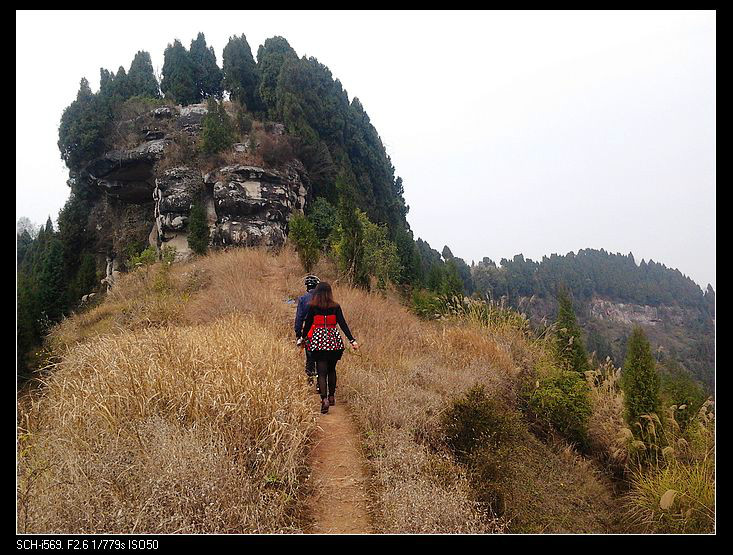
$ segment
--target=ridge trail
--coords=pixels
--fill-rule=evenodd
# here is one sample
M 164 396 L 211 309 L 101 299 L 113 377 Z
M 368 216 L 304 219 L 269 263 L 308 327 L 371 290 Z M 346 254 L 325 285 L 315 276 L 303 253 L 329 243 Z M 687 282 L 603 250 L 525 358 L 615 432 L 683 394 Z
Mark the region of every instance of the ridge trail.
M 309 512 L 313 519 L 309 533 L 332 533 L 355 534 L 372 532 L 368 511 L 368 476 L 365 470 L 358 431 L 342 402 L 337 397 L 336 405 L 330 408 L 328 414 L 319 414 L 319 426 L 316 433 L 315 444 L 309 456 L 309 464 L 312 470 L 310 478 L 312 494 L 308 502 Z

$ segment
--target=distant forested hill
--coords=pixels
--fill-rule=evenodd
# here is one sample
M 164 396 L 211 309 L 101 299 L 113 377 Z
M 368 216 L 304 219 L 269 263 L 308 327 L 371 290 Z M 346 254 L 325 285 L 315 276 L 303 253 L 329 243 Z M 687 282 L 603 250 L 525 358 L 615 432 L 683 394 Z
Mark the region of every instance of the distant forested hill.
M 595 351 L 599 359 L 609 356 L 620 366 L 625 354 L 625 341 L 632 325 L 638 324 L 644 327 L 657 350 L 657 359 L 661 364 L 681 364 L 710 389 L 714 387 L 715 348 L 714 343 L 715 292 L 709 284 L 705 292 L 693 281 L 678 270 L 650 260 L 637 265 L 632 254 L 625 255 L 609 253 L 604 250 L 584 249 L 575 254 L 545 256 L 538 262 L 517 255 L 511 260 L 502 259 L 499 266 L 487 258 L 471 267 L 470 282 L 465 289 L 497 301 L 502 300 L 526 313 L 535 323 L 550 322 L 555 318 L 555 296 L 558 286 L 563 285 L 570 290 L 586 334 L 586 342 L 590 351 Z
M 604 250 L 584 249 L 575 254 L 545 256 L 538 262 L 526 259 L 520 254 L 510 260 L 502 259 L 499 267 L 487 257 L 472 268 L 473 288 L 497 299 L 505 295 L 509 300 L 536 295 L 542 297 L 554 296 L 557 285 L 561 283 L 570 289 L 577 301 L 589 301 L 594 295 L 608 297 L 621 302 L 653 306 L 665 305 L 699 309 L 712 317 L 714 313 L 714 292 L 710 286 L 704 293 L 696 283 L 676 269 L 669 268 L 658 262 L 642 260 L 638 266 L 632 254 L 625 255 L 609 253 Z

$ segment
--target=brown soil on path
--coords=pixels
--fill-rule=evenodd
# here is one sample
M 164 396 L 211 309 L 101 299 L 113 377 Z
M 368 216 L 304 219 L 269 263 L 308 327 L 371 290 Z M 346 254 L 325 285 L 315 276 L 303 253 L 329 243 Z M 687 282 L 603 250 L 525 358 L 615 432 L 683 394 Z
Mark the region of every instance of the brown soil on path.
M 316 433 L 316 443 L 309 457 L 311 472 L 310 483 L 312 494 L 308 507 L 312 522 L 309 533 L 371 533 L 371 527 L 368 514 L 368 476 L 365 470 L 358 431 L 346 409 L 337 398 L 336 405 L 330 408 L 328 414 L 319 414 L 319 428 Z

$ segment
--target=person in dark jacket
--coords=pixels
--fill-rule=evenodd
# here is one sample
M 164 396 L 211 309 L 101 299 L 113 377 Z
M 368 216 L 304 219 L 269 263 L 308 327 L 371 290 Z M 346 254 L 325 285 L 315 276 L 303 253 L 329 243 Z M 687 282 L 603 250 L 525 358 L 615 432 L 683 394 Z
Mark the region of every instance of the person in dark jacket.
M 336 365 L 343 355 L 344 345 L 341 336 L 336 328 L 338 324 L 355 350 L 359 348 L 357 341 L 352 335 L 346 322 L 340 305 L 333 298 L 331 286 L 325 282 L 320 282 L 313 293 L 301 332 L 305 347 L 315 361 L 322 404 L 321 411 L 324 415 L 335 402 L 336 376 Z
M 308 309 L 308 304 L 311 300 L 313 291 L 320 281 L 318 277 L 312 274 L 305 277 L 304 282 L 306 293 L 299 298 L 297 305 L 294 328 L 296 337 L 296 344 L 300 346 L 303 340 L 301 331 Z M 312 386 L 315 381 L 317 390 L 318 390 L 318 384 L 316 378 L 317 374 L 315 361 L 311 357 L 310 352 L 306 350 L 305 372 L 308 377 L 308 384 Z

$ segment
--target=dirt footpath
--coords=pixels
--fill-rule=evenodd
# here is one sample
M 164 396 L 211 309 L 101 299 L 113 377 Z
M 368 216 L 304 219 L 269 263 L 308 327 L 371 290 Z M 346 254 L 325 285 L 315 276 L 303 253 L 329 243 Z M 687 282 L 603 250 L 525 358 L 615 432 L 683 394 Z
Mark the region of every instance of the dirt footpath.
M 311 471 L 311 486 L 313 494 L 308 505 L 313 521 L 310 533 L 371 533 L 371 528 L 368 515 L 368 497 L 367 493 L 368 477 L 364 467 L 365 463 L 360 448 L 360 440 L 358 432 L 348 412 L 336 398 L 336 406 L 330 408 L 328 414 L 319 414 L 319 429 L 316 433 L 316 443 L 309 457 Z

